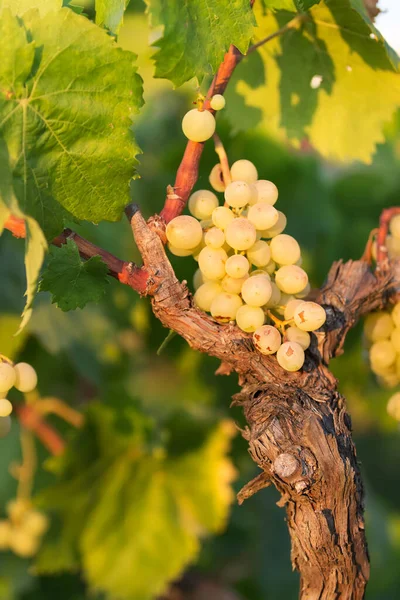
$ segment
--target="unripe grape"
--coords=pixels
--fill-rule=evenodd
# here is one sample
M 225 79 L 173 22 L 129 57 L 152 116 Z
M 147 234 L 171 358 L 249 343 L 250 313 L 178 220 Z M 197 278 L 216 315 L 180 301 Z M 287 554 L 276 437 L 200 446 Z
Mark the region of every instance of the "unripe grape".
M 232 181 L 242 181 L 251 184 L 255 183 L 257 181 L 258 173 L 256 168 L 254 164 L 250 161 L 245 159 L 241 159 L 233 163 L 230 170 L 231 172 L 231 177 Z
M 400 328 L 397 327 L 393 329 L 393 330 L 390 337 L 390 340 L 396 352 L 396 353 L 400 353 Z
M 224 96 L 220 94 L 215 94 L 211 99 L 210 104 L 211 108 L 216 111 L 218 111 L 224 108 L 226 103 Z
M 274 226 L 269 229 L 264 229 L 264 231 L 261 231 L 261 237 L 268 239 L 275 237 L 280 234 L 285 230 L 287 223 L 286 215 L 278 209 L 278 219 Z
M 200 220 L 206 219 L 210 218 L 215 208 L 218 207 L 219 203 L 217 196 L 212 192 L 208 190 L 198 190 L 191 195 L 189 199 L 188 206 L 189 210 L 193 216 Z
M 8 417 L 4 417 L 0 418 L 0 438 L 3 438 L 7 436 L 11 429 L 11 419 L 8 415 Z
M 12 365 L 5 362 L 0 362 L 0 393 L 4 392 L 8 392 L 8 390 L 14 386 L 16 379 L 16 373 Z
M 176 248 L 188 250 L 196 248 L 202 240 L 203 232 L 201 225 L 196 219 L 191 216 L 185 215 L 181 215 L 176 217 L 169 222 L 166 227 L 166 236 L 169 242 Z
M 212 302 L 216 296 L 222 292 L 222 288 L 220 284 L 216 282 L 209 281 L 201 285 L 197 290 L 194 296 L 194 302 L 197 307 L 206 312 L 210 312 Z
M 395 325 L 391 315 L 384 311 L 372 312 L 366 317 L 364 325 L 364 332 L 367 339 L 373 342 L 389 338 L 390 337 Z
M 400 213 L 399 215 L 395 215 L 391 220 L 389 226 L 390 231 L 393 236 L 398 239 L 400 239 Z
M 231 321 L 235 319 L 237 311 L 242 305 L 242 301 L 239 295 L 236 294 L 220 293 L 214 299 L 211 305 L 211 313 L 215 320 L 222 323 Z
M 241 292 L 243 300 L 247 304 L 260 307 L 266 304 L 272 296 L 272 287 L 268 277 L 261 275 L 257 275 L 248 279 L 243 283 Z
M 206 232 L 204 240 L 206 245 L 211 247 L 215 249 L 219 248 L 223 246 L 225 242 L 225 236 L 224 232 L 220 229 L 216 227 L 213 227 Z
M 189 140 L 197 142 L 202 142 L 212 137 L 215 131 L 216 125 L 214 116 L 208 110 L 200 111 L 197 109 L 192 109 L 185 114 L 182 121 L 182 129 L 184 134 Z
M 326 322 L 326 313 L 323 307 L 318 304 L 313 302 L 304 301 L 298 306 L 297 306 L 294 312 L 294 317 L 295 325 L 300 329 L 306 331 L 314 331 L 320 328 Z
M 226 273 L 230 276 L 234 278 L 241 278 L 245 277 L 248 273 L 250 267 L 250 263 L 246 257 L 242 255 L 233 255 L 228 258 L 225 264 Z
M 226 187 L 223 179 L 222 170 L 220 163 L 217 163 L 210 172 L 209 179 L 210 184 L 216 192 L 224 192 Z
M 276 285 L 275 282 L 271 282 L 272 293 L 270 298 L 268 302 L 266 303 L 265 308 L 274 308 L 281 303 L 281 293 L 279 289 Z
M 259 240 L 250 248 L 248 250 L 246 254 L 250 262 L 257 267 L 264 267 L 269 263 L 271 254 L 269 246 L 267 242 Z
M 389 340 L 380 340 L 373 343 L 369 351 L 370 355 L 371 366 L 373 370 L 378 369 L 387 369 L 395 363 L 396 359 L 396 352 L 392 344 Z
M 391 396 L 391 397 L 388 402 L 387 407 L 387 411 L 390 416 L 399 421 L 400 421 L 400 392 L 398 392 Z
M 32 536 L 31 534 L 20 528 L 13 528 L 12 533 L 9 544 L 11 550 L 17 555 L 23 558 L 29 558 L 34 556 L 37 552 L 39 548 L 39 540 L 36 536 Z
M 197 269 L 194 274 L 193 279 L 193 287 L 196 291 L 204 282 L 205 284 L 202 273 L 200 269 Z
M 23 519 L 22 526 L 24 530 L 33 536 L 41 537 L 47 530 L 49 526 L 49 521 L 48 517 L 44 514 L 34 510 L 29 510 L 26 514 Z
M 285 234 L 280 234 L 271 239 L 270 243 L 271 255 L 273 260 L 280 265 L 293 265 L 300 257 L 301 253 L 299 244 L 292 236 Z
M 280 347 L 277 352 L 277 360 L 280 366 L 284 369 L 291 372 L 298 371 L 302 367 L 304 363 L 305 357 L 304 351 L 300 344 L 296 342 L 284 342 Z
M 306 273 L 302 268 L 295 265 L 287 265 L 279 268 L 275 275 L 275 281 L 280 290 L 288 294 L 296 294 L 302 291 L 308 283 L 308 277 Z
M 206 278 L 211 280 L 222 279 L 225 274 L 225 263 L 228 257 L 225 251 L 221 248 L 215 249 L 207 246 L 201 250 L 198 259 L 199 267 Z
M 309 282 L 308 282 L 304 289 L 300 292 L 296 294 L 296 297 L 300 299 L 302 299 L 306 298 L 309 294 L 311 290 L 311 287 Z
M 285 321 L 289 321 L 289 320 L 293 319 L 295 310 L 303 301 L 300 299 L 293 298 L 295 299 L 288 300 L 290 301 L 285 305 L 284 316 Z
M 11 523 L 7 520 L 0 520 L 0 551 L 3 551 L 8 549 L 9 548 L 9 544 L 12 531 Z
M 257 230 L 261 232 L 273 226 L 277 222 L 279 215 L 277 210 L 272 206 L 266 203 L 259 202 L 250 207 L 247 217 L 249 221 L 253 223 Z
M 270 325 L 264 325 L 256 330 L 253 335 L 253 341 L 256 348 L 259 352 L 265 355 L 268 355 L 276 353 L 281 345 L 281 336 L 278 330 L 274 327 Z
M 290 326 L 285 330 L 284 339 L 286 341 L 295 342 L 299 344 L 305 351 L 309 347 L 311 342 L 311 338 L 309 333 L 298 328 L 299 327 Z
M 265 320 L 265 316 L 264 312 L 261 307 L 250 306 L 246 304 L 239 308 L 236 314 L 236 320 L 238 327 L 244 331 L 249 333 L 253 332 L 263 325 Z
M 276 186 L 271 181 L 265 180 L 259 180 L 253 183 L 252 194 L 252 199 L 251 204 L 255 204 L 257 202 L 263 202 L 271 205 L 275 204 L 278 198 L 278 190 Z
M 241 208 L 248 204 L 251 198 L 251 190 L 249 186 L 246 182 L 237 180 L 231 183 L 226 187 L 224 195 L 226 201 L 228 205 L 234 208 Z
M 400 327 L 400 302 L 399 302 L 395 304 L 391 313 L 391 317 L 396 327 Z
M 225 231 L 226 239 L 227 243 L 233 248 L 240 251 L 247 250 L 253 246 L 256 241 L 256 230 L 253 224 L 249 222 L 246 218 L 241 217 L 233 220 L 227 227 Z
M 219 206 L 213 211 L 212 216 L 212 220 L 214 225 L 220 229 L 225 230 L 230 223 L 235 219 L 234 213 L 227 207 L 223 206 Z
M 11 413 L 13 408 L 11 403 L 8 399 L 2 398 L 4 399 L 0 399 L 0 418 L 8 417 Z
M 168 248 L 171 253 L 176 256 L 181 257 L 185 257 L 193 255 L 194 249 L 189 250 L 175 247 L 170 243 L 168 243 Z
M 234 278 L 228 275 L 223 278 L 221 283 L 222 289 L 225 292 L 233 294 L 240 294 L 241 292 L 242 285 L 249 276 L 247 273 L 246 276 L 242 278 Z

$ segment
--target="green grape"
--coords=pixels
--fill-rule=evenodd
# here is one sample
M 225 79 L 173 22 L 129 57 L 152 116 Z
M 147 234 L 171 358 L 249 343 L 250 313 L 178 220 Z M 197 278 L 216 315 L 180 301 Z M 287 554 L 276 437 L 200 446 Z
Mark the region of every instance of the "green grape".
M 255 242 L 253 246 L 247 250 L 247 257 L 251 264 L 257 267 L 263 267 L 267 265 L 270 261 L 270 257 L 271 255 L 269 246 L 267 242 L 260 240 Z
M 11 413 L 13 409 L 11 402 L 7 399 L 3 398 L 4 399 L 0 399 L 0 418 L 8 417 Z
M 364 332 L 366 337 L 369 341 L 373 342 L 390 338 L 391 334 L 394 329 L 395 325 L 391 315 L 383 311 L 370 313 L 366 318 L 364 324 Z
M 229 294 L 224 292 L 217 295 L 214 299 L 211 305 L 211 313 L 215 320 L 222 323 L 232 321 L 235 319 L 237 311 L 242 305 L 242 301 L 239 295 L 235 294 Z
M 233 163 L 230 170 L 231 174 L 231 178 L 233 182 L 238 181 L 242 181 L 251 184 L 256 183 L 258 175 L 257 170 L 254 164 L 250 161 L 245 159 L 241 159 Z
M 15 385 L 16 389 L 20 391 L 25 393 L 30 392 L 34 390 L 37 384 L 37 375 L 35 369 L 29 364 L 22 362 L 15 365 L 14 368 L 16 372 L 16 380 Z
M 206 245 L 211 247 L 215 249 L 219 248 L 223 246 L 225 242 L 225 236 L 224 232 L 220 229 L 216 227 L 212 227 L 212 228 L 208 230 L 205 234 L 204 240 Z
M 249 276 L 248 274 L 242 278 L 234 278 L 228 275 L 223 278 L 221 283 L 222 289 L 225 292 L 233 294 L 240 294 L 241 292 L 242 285 Z
M 256 348 L 259 352 L 265 355 L 275 354 L 278 350 L 282 343 L 281 336 L 278 330 L 274 327 L 270 325 L 264 325 L 257 329 L 253 334 L 253 341 Z
M 215 191 L 220 192 L 224 192 L 226 187 L 223 178 L 222 169 L 220 163 L 217 163 L 213 168 L 210 173 L 209 178 L 209 182 Z
M 314 331 L 320 328 L 326 322 L 326 313 L 323 307 L 316 303 L 307 301 L 303 301 L 299 306 L 297 306 L 294 312 L 294 317 L 295 325 L 300 329 L 306 331 Z
M 391 219 L 389 226 L 390 231 L 394 238 L 400 239 L 400 214 L 395 216 Z
M 185 215 L 181 215 L 176 217 L 169 222 L 166 227 L 166 236 L 171 245 L 180 249 L 188 250 L 196 248 L 202 240 L 203 232 L 201 225 L 196 219 L 191 216 Z
M 194 302 L 197 307 L 206 312 L 210 312 L 212 302 L 216 296 L 222 292 L 222 288 L 220 284 L 216 282 L 209 281 L 201 285 L 197 290 L 194 296 Z
M 198 190 L 191 195 L 188 202 L 188 207 L 191 214 L 197 219 L 201 220 L 210 218 L 215 208 L 218 207 L 219 203 L 217 196 L 212 192 L 208 190 Z
M 251 204 L 254 204 L 258 202 L 263 202 L 271 205 L 275 204 L 278 198 L 278 190 L 276 186 L 271 181 L 265 180 L 259 180 L 253 183 L 252 192 L 252 199 Z
M 260 307 L 266 304 L 272 296 L 272 287 L 268 277 L 261 275 L 257 275 L 248 279 L 243 283 L 241 292 L 244 302 L 252 306 Z
M 225 264 L 225 269 L 227 274 L 232 277 L 241 279 L 247 275 L 250 267 L 250 263 L 246 257 L 242 255 L 233 255 L 228 258 Z
M 258 202 L 250 207 L 248 213 L 247 217 L 250 222 L 255 226 L 255 228 L 261 232 L 274 226 L 277 221 L 279 217 L 278 211 L 274 207 L 269 204 L 261 202 Z
M 395 420 L 400 421 L 400 392 L 398 392 L 391 396 L 391 397 L 388 402 L 387 407 L 387 411 L 389 415 L 395 419 Z
M 244 181 L 234 181 L 226 187 L 224 195 L 226 203 L 230 206 L 234 208 L 241 208 L 247 205 L 251 198 L 251 190 L 248 184 Z
M 228 226 L 235 218 L 234 213 L 227 207 L 223 206 L 219 206 L 213 211 L 212 216 L 212 221 L 214 225 L 220 229 L 225 230 Z
M 293 372 L 299 370 L 303 366 L 305 358 L 304 350 L 298 342 L 284 342 L 280 347 L 277 352 L 277 360 L 280 366 L 287 371 Z
M 15 385 L 16 378 L 16 373 L 12 365 L 5 362 L 0 362 L 0 393 L 6 392 Z
M 251 306 L 245 304 L 239 308 L 236 314 L 236 320 L 238 327 L 244 331 L 249 333 L 253 332 L 263 325 L 265 319 L 265 315 L 263 310 L 259 307 Z
M 280 265 L 293 265 L 300 257 L 300 247 L 297 241 L 292 236 L 285 234 L 280 234 L 271 239 L 270 243 L 271 255 L 273 260 Z
M 185 114 L 182 121 L 182 129 L 185 136 L 190 140 L 196 142 L 202 142 L 212 137 L 215 131 L 216 125 L 214 116 L 208 110 L 200 111 L 197 109 L 192 109 Z
M 240 251 L 247 250 L 253 246 L 256 241 L 256 230 L 253 224 L 249 222 L 246 218 L 241 217 L 233 220 L 227 227 L 225 231 L 226 240 L 229 245 L 236 250 Z
M 299 343 L 298 344 L 305 350 L 310 346 L 311 340 L 310 334 L 306 331 L 304 331 L 294 326 L 290 326 L 285 330 L 284 339 L 286 341 Z
M 396 352 L 392 344 L 389 340 L 380 340 L 373 343 L 369 351 L 371 366 L 372 369 L 377 372 L 382 369 L 386 369 L 395 364 L 396 358 Z
M 218 111 L 224 108 L 226 103 L 224 96 L 220 94 L 215 94 L 211 99 L 210 104 L 211 108 L 216 111 Z
M 271 282 L 272 293 L 270 298 L 268 302 L 266 303 L 265 308 L 269 309 L 270 308 L 274 308 L 280 304 L 281 302 L 281 292 L 275 283 L 276 282 Z
M 227 260 L 227 253 L 221 248 L 215 249 L 207 246 L 201 250 L 198 259 L 199 267 L 204 277 L 211 280 L 222 279 L 225 275 L 225 264 Z
M 3 438 L 7 436 L 11 429 L 11 419 L 8 415 L 8 417 L 4 417 L 0 418 L 0 438 Z
M 296 294 L 302 291 L 308 283 L 308 277 L 306 273 L 302 268 L 295 265 L 285 265 L 276 271 L 275 276 L 275 281 L 280 290 L 288 294 Z
M 298 305 L 299 306 L 303 301 L 299 299 L 294 298 L 294 299 L 289 300 L 285 307 L 284 312 L 284 317 L 285 321 L 288 321 L 294 318 L 294 312 Z

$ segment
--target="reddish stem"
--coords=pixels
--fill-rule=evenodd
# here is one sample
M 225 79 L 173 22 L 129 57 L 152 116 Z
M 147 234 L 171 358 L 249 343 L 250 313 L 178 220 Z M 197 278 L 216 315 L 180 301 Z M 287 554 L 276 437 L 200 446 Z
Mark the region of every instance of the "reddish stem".
M 400 214 L 400 207 L 392 207 L 382 211 L 380 218 L 380 223 L 377 236 L 377 271 L 383 271 L 387 270 L 388 266 L 388 252 L 386 242 L 387 237 L 389 229 L 390 222 L 392 218 L 396 215 Z
M 52 455 L 58 456 L 64 452 L 66 445 L 63 439 L 41 416 L 31 405 L 18 405 L 14 409 L 22 426 L 36 435 L 37 437 Z

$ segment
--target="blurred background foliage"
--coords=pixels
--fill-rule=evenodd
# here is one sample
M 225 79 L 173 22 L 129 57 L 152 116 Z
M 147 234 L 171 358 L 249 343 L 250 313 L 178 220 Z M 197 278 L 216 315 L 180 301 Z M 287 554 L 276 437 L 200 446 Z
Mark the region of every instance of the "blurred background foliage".
M 175 465 L 205 447 L 213 432 L 235 420 L 238 425 L 244 425 L 240 410 L 229 408 L 231 396 L 238 390 L 237 377 L 214 377 L 218 361 L 194 352 L 178 337 L 173 338 L 158 356 L 157 351 L 168 333 L 152 316 L 149 302 L 112 280 L 104 303 L 66 314 L 52 306 L 47 294 L 39 294 L 31 322 L 21 336 L 11 337 L 19 322 L 24 293 L 23 244 L 7 233 L 0 240 L 0 349 L 3 354 L 32 363 L 38 371 L 40 394 L 58 396 L 75 407 L 88 411 L 88 425 L 93 403 L 109 414 L 101 427 L 101 432 L 112 417 L 112 434 L 106 430 L 111 447 L 117 454 L 120 444 L 135 444 L 157 461 Z M 308 146 L 296 151 L 270 137 L 262 126 L 235 134 L 223 113 L 218 116 L 218 128 L 232 162 L 243 157 L 255 162 L 261 178 L 271 179 L 279 187 L 279 207 L 288 217 L 287 232 L 297 237 L 303 249 L 305 264 L 314 287 L 320 287 L 333 260 L 361 257 L 369 233 L 377 224 L 381 209 L 398 203 L 400 192 L 400 112 L 385 131 L 386 141 L 379 145 L 371 165 L 356 163 L 347 166 L 324 163 Z M 219 533 L 207 537 L 193 550 L 188 569 L 165 597 L 225 600 L 291 599 L 297 596 L 298 578 L 291 570 L 284 508 L 277 508 L 278 493 L 269 487 L 239 507 L 233 502 L 228 518 L 204 528 Z M 387 416 L 385 408 L 389 392 L 378 387 L 365 362 L 360 324 L 347 339 L 345 354 L 332 364 L 352 416 L 356 445 L 366 488 L 367 530 L 373 569 L 367 595 L 369 600 L 394 600 L 399 598 L 400 520 L 400 445 L 398 425 Z M 147 21 L 134 2 L 127 15 L 118 41 L 138 54 L 139 73 L 143 76 L 146 103 L 134 132 L 142 150 L 140 178 L 132 183 L 132 196 L 147 216 L 159 211 L 164 198 L 166 185 L 173 182 L 185 142 L 179 123 L 196 90 L 192 83 L 174 92 L 170 83 L 152 78 Z M 46 541 L 36 567 L 47 574 L 37 575 L 28 562 L 5 553 L 0 556 L 0 600 L 80 600 L 103 597 L 89 593 L 75 563 L 66 561 L 69 574 L 51 574 L 46 566 L 46 552 L 64 558 L 61 548 Z M 45 461 L 36 478 L 36 494 L 43 507 L 51 506 L 54 499 L 49 494 L 58 472 L 73 481 L 71 473 L 84 467 L 76 465 L 100 450 L 89 446 L 90 430 L 77 435 L 57 420 L 53 421 L 77 450 L 61 464 Z M 137 261 L 138 257 L 127 222 L 115 224 L 83 225 L 77 231 L 121 258 Z M 18 423 L 14 421 L 11 435 L 0 442 L 0 513 L 15 494 L 15 482 L 9 473 L 9 464 L 20 456 Z M 247 444 L 238 434 L 233 439 L 229 462 L 224 466 L 236 470 L 235 492 L 258 472 L 247 453 Z M 197 189 L 208 186 L 208 173 L 217 160 L 211 143 L 205 146 Z M 179 278 L 191 281 L 196 265 L 191 258 L 171 259 Z M 148 565 L 141 561 L 126 565 L 126 577 L 141 580 L 155 556 L 149 548 Z M 197 478 L 212 477 L 213 465 L 206 469 L 194 462 L 185 485 L 194 487 Z M 180 549 L 166 538 L 164 561 L 169 562 Z M 198 503 L 206 503 L 211 498 L 206 484 Z M 140 505 L 141 488 L 137 488 L 131 499 Z M 215 457 L 215 473 L 222 466 L 222 457 Z M 77 527 L 86 514 L 77 515 L 73 505 Z M 140 600 L 148 596 L 138 591 L 132 598 Z M 129 538 L 135 543 L 135 530 L 129 530 Z M 40 447 L 40 459 L 46 459 L 47 453 Z M 228 506 L 229 497 L 220 504 Z

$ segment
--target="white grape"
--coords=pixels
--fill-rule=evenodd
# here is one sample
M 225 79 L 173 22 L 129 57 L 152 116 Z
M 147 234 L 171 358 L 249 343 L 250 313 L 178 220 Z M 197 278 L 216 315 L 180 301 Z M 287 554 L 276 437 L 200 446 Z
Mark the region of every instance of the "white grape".
M 270 282 L 271 280 L 271 278 L 269 274 L 263 269 L 259 268 L 260 269 L 256 269 L 250 272 L 250 277 L 253 277 L 259 275 L 263 275 L 267 277 Z
M 274 282 L 271 282 L 272 293 L 270 298 L 267 303 L 266 302 L 265 308 L 274 308 L 280 304 L 281 300 L 281 292 Z
M 201 250 L 198 259 L 199 267 L 202 272 L 204 277 L 211 280 L 220 279 L 225 276 L 225 263 L 227 259 L 226 251 L 221 248 L 215 249 L 207 246 Z
M 221 284 L 222 290 L 228 293 L 235 294 L 240 294 L 241 292 L 242 285 L 249 276 L 248 274 L 242 278 L 235 278 L 228 275 L 223 278 Z
M 381 311 L 371 313 L 366 317 L 364 325 L 364 332 L 367 339 L 373 342 L 390 338 L 395 326 L 392 316 L 386 312 Z
M 399 421 L 400 421 L 400 392 L 398 392 L 391 396 L 391 397 L 388 402 L 387 407 L 387 411 L 390 416 Z
M 189 199 L 188 206 L 190 213 L 199 220 L 208 219 L 210 218 L 215 208 L 218 207 L 219 203 L 217 196 L 212 192 L 208 190 L 198 190 L 191 195 Z
M 299 244 L 292 236 L 285 234 L 280 234 L 271 239 L 270 243 L 271 255 L 273 260 L 280 265 L 293 265 L 300 257 L 301 252 Z
M 224 96 L 220 94 L 215 94 L 211 99 L 210 104 L 211 108 L 216 111 L 222 110 L 225 106 L 226 102 Z
M 22 362 L 15 365 L 16 377 L 15 388 L 22 392 L 31 392 L 36 387 L 37 383 L 37 375 L 35 369 L 29 364 Z
M 311 290 L 311 287 L 309 282 L 308 282 L 304 289 L 300 292 L 296 294 L 296 297 L 300 299 L 302 299 L 306 298 L 309 294 Z
M 242 181 L 251 184 L 255 183 L 257 181 L 258 173 L 256 168 L 254 164 L 250 161 L 245 159 L 241 159 L 233 163 L 230 170 L 231 174 L 232 181 Z
M 307 301 L 303 301 L 299 306 L 297 306 L 294 312 L 294 317 L 295 325 L 300 329 L 306 331 L 314 331 L 320 328 L 326 322 L 326 313 L 323 307 L 316 303 Z
M 395 238 L 400 239 L 400 214 L 393 217 L 390 222 L 389 227 L 391 233 Z
M 11 419 L 9 416 L 7 417 L 0 418 L 0 438 L 3 438 L 7 436 L 11 429 Z
M 37 511 L 33 510 L 29 510 L 25 515 L 22 522 L 23 529 L 31 535 L 34 536 L 41 537 L 47 530 L 49 526 L 49 520 L 47 516 Z
M 284 369 L 291 372 L 298 371 L 302 367 L 304 363 L 305 357 L 304 351 L 300 344 L 296 342 L 292 342 L 288 341 L 283 343 L 280 347 L 277 352 L 277 360 L 280 366 Z
M 208 230 L 205 234 L 204 240 L 206 245 L 211 247 L 215 249 L 219 248 L 223 246 L 225 242 L 225 236 L 224 232 L 220 229 L 216 227 L 212 227 L 212 228 Z
M 293 298 L 295 299 L 288 300 L 290 301 L 286 304 L 284 311 L 284 317 L 285 321 L 289 321 L 289 320 L 293 319 L 295 310 L 303 301 L 300 299 Z
M 275 204 L 278 198 L 278 190 L 276 186 L 271 181 L 265 180 L 257 180 L 253 185 L 252 192 L 253 190 L 252 199 L 252 204 L 259 202 L 263 202 L 271 205 Z
M 388 252 L 389 258 L 396 258 L 400 256 L 400 238 L 390 235 L 388 235 L 386 239 L 386 245 Z
M 262 231 L 267 229 L 274 226 L 273 225 L 277 222 L 279 215 L 277 210 L 272 206 L 266 203 L 259 202 L 250 207 L 247 217 L 249 221 L 253 223 L 257 230 Z
M 0 362 L 0 393 L 4 392 L 8 392 L 8 390 L 14 386 L 16 379 L 16 373 L 12 365 L 5 362 Z
M 234 278 L 241 278 L 245 277 L 248 273 L 250 267 L 250 263 L 246 257 L 242 255 L 233 255 L 228 258 L 225 264 L 226 273 L 230 276 Z
M 170 243 L 168 243 L 168 248 L 171 253 L 176 256 L 181 257 L 185 257 L 190 256 L 194 253 L 194 249 L 188 249 L 190 250 L 175 247 Z
M 272 296 L 272 287 L 268 278 L 263 275 L 257 275 L 248 279 L 243 283 L 241 292 L 244 302 L 252 306 L 260 307 L 266 304 Z
M 250 262 L 257 267 L 264 267 L 269 263 L 271 254 L 269 246 L 267 242 L 260 240 L 255 242 L 253 246 L 247 250 L 247 257 Z
M 270 239 L 275 237 L 283 232 L 286 227 L 287 223 L 287 219 L 285 215 L 281 211 L 277 211 L 278 213 L 278 219 L 274 226 L 266 230 L 263 230 L 261 233 L 262 238 Z
M 298 343 L 305 351 L 309 347 L 311 342 L 311 338 L 309 333 L 298 328 L 298 327 L 291 326 L 286 329 L 284 336 L 285 341 L 294 342 Z
M 389 340 L 380 340 L 373 343 L 369 351 L 371 366 L 373 370 L 378 369 L 386 369 L 394 364 L 396 360 L 396 352 L 392 344 Z
M 10 537 L 11 537 L 12 529 L 11 525 L 9 521 L 2 519 L 4 520 L 0 520 L 0 550 L 3 551 L 7 549 L 8 549 L 9 545 Z
M 265 355 L 268 355 L 276 353 L 282 343 L 281 336 L 278 330 L 274 327 L 270 325 L 264 325 L 256 330 L 253 334 L 253 341 L 255 346 L 259 352 Z
M 379 385 L 380 385 L 385 388 L 391 388 L 395 387 L 400 383 L 400 379 L 396 372 L 389 372 L 391 373 L 386 373 L 377 377 Z
M 0 399 L 0 418 L 8 417 L 12 412 L 13 408 L 11 402 L 7 399 L 4 398 Z
M 266 270 L 268 274 L 272 275 L 275 271 L 277 267 L 276 268 L 276 263 L 271 259 L 267 265 L 265 266 L 265 270 Z
M 211 305 L 211 314 L 217 321 L 222 323 L 231 321 L 235 319 L 238 310 L 242 305 L 242 301 L 239 295 L 236 294 L 220 293 L 214 299 Z
M 275 274 L 275 281 L 280 290 L 288 294 L 296 294 L 302 291 L 308 283 L 308 277 L 306 272 L 302 268 L 295 265 L 285 265 L 279 269 Z
M 17 555 L 23 558 L 28 558 L 32 557 L 37 553 L 39 546 L 39 538 L 30 534 L 22 528 L 14 528 L 11 535 L 9 545 L 11 550 Z
M 200 111 L 197 109 L 192 109 L 185 114 L 182 121 L 182 129 L 185 136 L 190 140 L 196 142 L 202 142 L 212 137 L 215 131 L 216 125 L 214 116 L 208 110 Z
M 253 246 L 256 241 L 256 230 L 253 224 L 249 222 L 246 218 L 241 217 L 233 220 L 227 227 L 225 231 L 226 239 L 227 243 L 233 248 L 240 251 L 247 250 Z
M 210 184 L 216 192 L 224 192 L 226 187 L 223 179 L 222 170 L 220 163 L 217 163 L 210 172 L 209 179 Z
M 197 269 L 194 274 L 193 279 L 193 287 L 196 291 L 203 283 L 205 283 L 202 273 L 200 269 Z
M 249 333 L 253 332 L 262 326 L 265 320 L 265 315 L 263 310 L 259 307 L 251 306 L 245 304 L 239 308 L 236 314 L 236 320 L 238 327 L 244 331 Z
M 187 215 L 181 215 L 176 217 L 169 222 L 166 227 L 166 236 L 171 245 L 177 248 L 187 250 L 196 248 L 202 240 L 203 232 L 201 225 L 194 217 Z
M 223 206 L 219 206 L 213 211 L 212 216 L 212 221 L 215 226 L 223 230 L 225 230 L 230 223 L 235 219 L 234 213 L 227 207 Z
M 216 282 L 211 281 L 203 283 L 197 290 L 194 296 L 194 302 L 197 307 L 206 312 L 210 312 L 212 302 L 216 296 L 222 292 L 222 288 L 220 284 Z
M 230 206 L 234 208 L 241 208 L 247 205 L 251 198 L 251 190 L 248 184 L 244 181 L 238 181 L 240 180 L 231 182 L 226 188 L 224 195 L 226 203 Z

